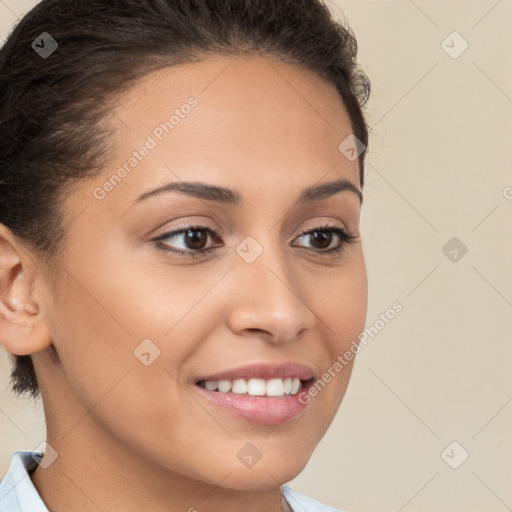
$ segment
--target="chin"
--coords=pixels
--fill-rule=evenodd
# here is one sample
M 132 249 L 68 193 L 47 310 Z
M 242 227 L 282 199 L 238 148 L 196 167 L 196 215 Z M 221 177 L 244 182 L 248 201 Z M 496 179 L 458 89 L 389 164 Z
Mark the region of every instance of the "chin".
M 222 483 L 222 487 L 235 490 L 270 490 L 280 486 L 290 481 L 300 474 L 308 462 L 309 457 L 300 460 L 288 460 L 284 457 L 277 460 L 274 459 L 265 461 L 263 457 L 255 465 L 249 468 L 241 468 L 231 469 L 232 473 Z M 228 473 L 229 469 L 224 475 Z

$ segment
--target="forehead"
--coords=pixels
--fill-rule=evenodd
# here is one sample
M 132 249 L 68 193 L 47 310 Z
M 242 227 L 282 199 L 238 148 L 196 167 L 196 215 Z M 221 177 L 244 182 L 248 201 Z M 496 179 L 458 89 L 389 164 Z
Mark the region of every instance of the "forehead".
M 237 190 L 267 193 L 270 188 L 278 192 L 284 188 L 303 188 L 317 182 L 346 177 L 359 186 L 359 169 L 357 161 L 349 161 L 337 147 L 352 132 L 350 120 L 337 89 L 314 72 L 270 58 L 213 56 L 199 62 L 175 65 L 147 74 L 116 100 L 113 109 L 117 121 L 114 136 L 117 156 L 108 171 L 124 167 L 129 175 L 110 197 L 117 195 L 118 190 L 123 190 L 122 196 L 133 200 L 151 185 L 155 186 L 173 181 L 208 181 L 222 186 L 235 181 Z M 133 153 L 145 145 L 152 148 L 136 161 Z
M 212 55 L 202 57 L 200 61 L 174 65 L 150 72 L 140 78 L 123 94 L 117 98 L 118 114 L 138 116 L 152 106 L 173 107 L 173 103 L 191 95 L 201 100 L 205 106 L 223 108 L 228 106 L 249 109 L 257 105 L 260 109 L 269 106 L 276 107 L 276 102 L 282 103 L 283 108 L 293 107 L 293 113 L 320 117 L 328 125 L 334 121 L 348 121 L 341 97 L 333 84 L 324 79 L 316 73 L 302 66 L 284 62 L 272 56 L 231 56 Z M 331 125 L 331 129 L 336 129 L 336 125 Z

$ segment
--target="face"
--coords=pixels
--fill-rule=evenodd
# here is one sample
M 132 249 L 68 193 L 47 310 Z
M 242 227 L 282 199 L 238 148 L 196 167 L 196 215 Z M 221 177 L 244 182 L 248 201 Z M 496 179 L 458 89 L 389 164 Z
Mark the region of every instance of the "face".
M 235 489 L 265 489 L 292 480 L 302 469 L 335 416 L 348 384 L 353 362 L 334 372 L 333 365 L 350 347 L 364 327 L 367 303 L 367 281 L 359 228 L 361 207 L 358 195 L 350 187 L 360 191 L 358 161 L 349 161 L 337 147 L 352 132 L 349 118 L 336 90 L 313 73 L 269 59 L 210 57 L 202 62 L 171 67 L 147 75 L 114 103 L 116 157 L 95 180 L 81 182 L 63 201 L 63 214 L 70 224 L 60 266 L 58 287 L 49 282 L 44 313 L 58 361 L 41 351 L 34 359 L 43 394 L 50 443 L 88 438 L 107 451 L 115 442 L 128 447 L 139 458 L 193 479 Z M 204 389 L 196 382 L 251 364 L 277 367 L 277 373 L 263 375 L 321 379 L 331 369 L 331 378 L 313 395 L 262 397 Z M 337 181 L 343 184 L 322 194 L 302 194 L 305 189 Z M 260 378 L 259 368 L 250 368 L 232 380 Z M 292 365 L 283 370 L 282 363 L 303 364 L 311 373 L 300 374 Z M 187 187 L 188 182 L 226 189 Z M 280 381 L 273 381 L 277 395 L 283 392 Z M 356 237 L 346 244 L 344 231 Z

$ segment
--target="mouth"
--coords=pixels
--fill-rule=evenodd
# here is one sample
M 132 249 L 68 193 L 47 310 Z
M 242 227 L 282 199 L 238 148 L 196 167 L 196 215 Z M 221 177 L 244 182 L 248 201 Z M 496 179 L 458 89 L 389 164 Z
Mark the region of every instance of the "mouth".
M 278 379 L 266 379 L 252 378 L 247 380 L 243 379 L 213 381 L 209 380 L 201 380 L 196 383 L 195 388 L 203 399 L 216 406 L 223 413 L 227 413 L 231 416 L 243 421 L 263 425 L 277 425 L 288 421 L 292 419 L 299 420 L 309 401 L 301 400 L 301 396 L 306 393 L 313 384 L 314 378 L 303 380 L 297 378 Z
M 212 392 L 219 393 L 227 393 L 235 395 L 276 397 L 282 397 L 295 396 L 305 389 L 315 378 L 304 380 L 297 377 L 291 378 L 289 377 L 285 379 L 280 378 L 266 379 L 260 378 L 240 379 L 226 380 L 228 379 L 214 380 L 198 380 L 195 385 Z
M 301 399 L 302 394 L 308 391 L 314 380 L 313 370 L 309 366 L 294 362 L 284 362 L 280 363 L 271 362 L 267 363 L 256 363 L 226 370 L 212 374 L 198 376 L 195 381 L 195 388 L 200 396 L 211 404 L 217 406 L 222 413 L 227 413 L 234 417 L 257 424 L 274 425 L 287 421 L 295 417 L 297 421 L 309 402 Z

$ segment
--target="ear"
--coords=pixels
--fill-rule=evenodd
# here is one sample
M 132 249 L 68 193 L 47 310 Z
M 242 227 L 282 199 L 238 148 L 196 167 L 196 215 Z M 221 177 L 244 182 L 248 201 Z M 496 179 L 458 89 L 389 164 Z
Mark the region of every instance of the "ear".
M 29 253 L 17 240 L 10 229 L 0 222 L 0 343 L 11 353 L 15 355 L 26 355 L 40 351 L 51 345 L 51 338 L 43 312 L 43 303 L 37 299 L 41 297 L 43 290 L 36 288 L 41 286 L 44 281 L 38 273 L 39 267 Z

